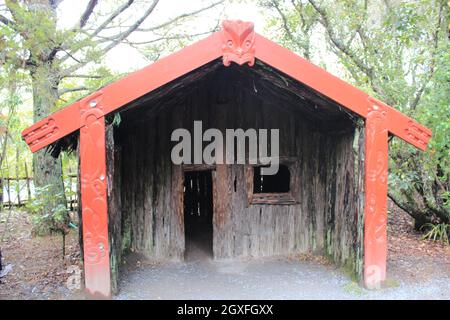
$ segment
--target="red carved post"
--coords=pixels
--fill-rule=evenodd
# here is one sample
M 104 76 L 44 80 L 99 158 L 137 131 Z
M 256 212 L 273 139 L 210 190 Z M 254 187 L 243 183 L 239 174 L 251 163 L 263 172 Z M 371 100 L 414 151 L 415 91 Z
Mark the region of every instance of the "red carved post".
M 366 142 L 365 146 L 366 150 L 365 167 L 365 191 L 366 195 L 365 202 L 364 237 L 364 282 L 367 288 L 378 288 L 386 277 L 387 239 L 387 189 L 388 167 L 388 133 L 386 121 L 387 113 L 385 109 L 369 100 L 370 105 L 366 121 Z
M 80 130 L 80 155 L 82 210 L 83 236 L 84 252 L 85 285 L 88 292 L 92 295 L 100 297 L 110 297 L 111 293 L 110 288 L 110 276 L 108 230 L 107 201 L 106 150 L 105 149 L 105 121 L 103 112 L 98 104 L 98 100 L 91 100 L 88 105 L 83 107 L 81 111 L 81 120 L 83 124 Z

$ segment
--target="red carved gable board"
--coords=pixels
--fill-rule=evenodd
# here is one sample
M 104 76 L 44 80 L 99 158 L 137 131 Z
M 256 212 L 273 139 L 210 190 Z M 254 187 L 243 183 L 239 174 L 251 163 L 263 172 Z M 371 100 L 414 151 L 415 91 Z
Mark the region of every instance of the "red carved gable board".
M 187 73 L 221 57 L 225 66 L 229 66 L 232 61 L 240 65 L 247 63 L 252 67 L 256 58 L 269 65 L 367 119 L 370 108 L 377 108 L 385 115 L 388 131 L 424 151 L 431 136 L 431 131 L 417 122 L 391 107 L 374 98 L 288 50 L 254 32 L 253 23 L 238 21 L 223 21 L 222 30 L 212 34 L 208 37 L 121 79 L 43 119 L 23 131 L 22 136 L 33 152 L 35 152 L 82 127 L 82 111 L 92 106 L 100 108 L 105 115 Z
M 233 62 L 242 65 L 247 62 L 249 66 L 253 66 L 255 61 L 255 48 L 254 44 L 255 40 L 254 25 L 250 22 L 244 22 L 236 23 L 232 21 L 224 21 L 222 25 L 223 46 L 222 44 L 223 52 L 223 62 L 225 66 L 229 66 Z

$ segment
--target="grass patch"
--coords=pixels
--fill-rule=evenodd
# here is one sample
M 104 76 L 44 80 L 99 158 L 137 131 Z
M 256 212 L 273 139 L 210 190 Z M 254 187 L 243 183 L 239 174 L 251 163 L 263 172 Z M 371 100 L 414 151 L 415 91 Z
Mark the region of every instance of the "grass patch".
M 400 284 L 397 280 L 393 279 L 386 279 L 384 283 L 383 282 L 383 287 L 388 288 L 396 288 L 400 286 Z
M 350 282 L 344 286 L 344 291 L 353 295 L 360 297 L 364 295 L 365 295 L 364 289 L 356 282 L 352 281 L 353 282 Z

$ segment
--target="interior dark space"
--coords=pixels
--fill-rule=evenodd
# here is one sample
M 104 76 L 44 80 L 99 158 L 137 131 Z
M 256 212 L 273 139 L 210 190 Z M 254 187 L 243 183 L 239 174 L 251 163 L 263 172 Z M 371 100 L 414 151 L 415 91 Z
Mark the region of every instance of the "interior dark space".
M 195 95 L 200 87 L 208 86 L 208 97 L 214 97 L 216 103 L 220 105 L 227 105 L 232 97 L 238 102 L 243 95 L 247 94 L 262 102 L 266 103 L 282 112 L 291 112 L 296 117 L 306 120 L 313 130 L 324 132 L 347 130 L 351 129 L 358 118 L 356 114 L 314 91 L 302 84 L 288 77 L 258 60 L 254 67 L 242 66 L 236 66 L 224 67 L 219 59 L 210 63 L 140 98 L 119 110 L 122 121 L 131 126 L 135 126 L 137 122 L 145 122 L 150 118 L 155 117 L 164 109 L 186 104 L 187 98 Z M 111 122 L 114 116 L 109 116 Z
M 290 173 L 289 168 L 285 165 L 280 164 L 279 168 L 277 173 L 273 175 L 262 175 L 262 167 L 254 167 L 254 182 L 253 184 L 254 188 L 253 193 L 285 193 L 290 191 Z
M 213 210 L 212 179 L 211 171 L 189 171 L 184 173 L 184 215 L 185 237 L 185 260 L 197 259 L 199 255 L 212 258 L 213 254 L 213 248 L 212 244 L 213 238 L 213 226 L 212 222 Z

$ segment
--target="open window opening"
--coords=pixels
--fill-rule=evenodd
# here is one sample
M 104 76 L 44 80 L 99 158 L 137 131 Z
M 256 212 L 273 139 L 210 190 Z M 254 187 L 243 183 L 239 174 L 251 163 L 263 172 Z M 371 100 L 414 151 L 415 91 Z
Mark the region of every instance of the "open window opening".
M 273 175 L 263 175 L 262 173 L 264 166 L 256 165 L 246 165 L 246 174 L 247 204 L 250 205 L 264 204 L 269 205 L 290 205 L 299 203 L 300 201 L 299 197 L 300 193 L 298 181 L 299 171 L 299 161 L 295 158 L 283 157 L 280 161 L 278 172 Z
M 213 210 L 212 179 L 211 171 L 189 171 L 184 173 L 184 213 L 185 235 L 185 260 L 193 260 L 203 258 L 212 258 L 213 254 L 213 222 L 212 224 Z
M 285 165 L 281 164 L 277 173 L 273 175 L 262 175 L 261 171 L 263 167 L 254 167 L 253 184 L 253 193 L 286 193 L 290 191 L 290 173 L 289 168 Z

